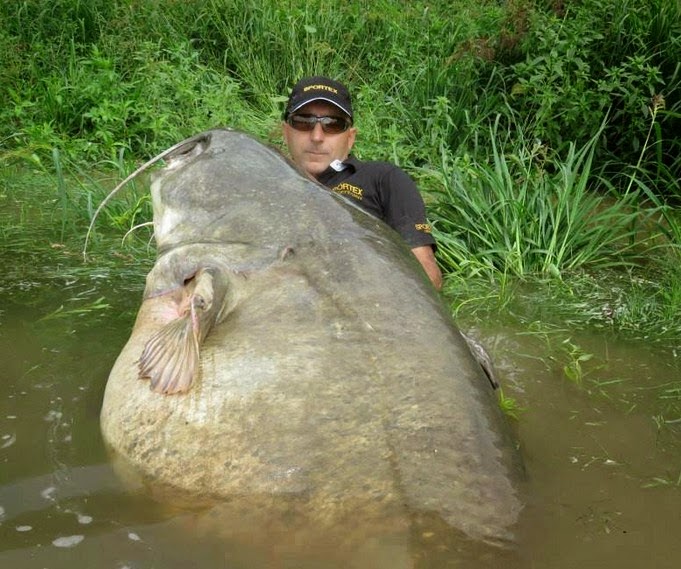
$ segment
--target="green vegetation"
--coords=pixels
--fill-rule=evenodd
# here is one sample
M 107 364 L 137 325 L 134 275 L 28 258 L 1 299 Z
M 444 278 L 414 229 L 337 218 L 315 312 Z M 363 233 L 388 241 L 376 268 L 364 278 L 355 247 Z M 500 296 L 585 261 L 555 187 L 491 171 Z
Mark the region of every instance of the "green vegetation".
M 563 160 L 554 162 L 551 172 L 536 162 L 541 149 L 516 139 L 510 152 L 498 149 L 499 132 L 497 127 L 490 133 L 490 161 L 446 164 L 437 174 L 441 177 L 442 192 L 431 209 L 441 255 L 447 264 L 471 275 L 496 272 L 521 277 L 531 274 L 545 274 L 560 278 L 561 273 L 585 266 L 607 266 L 631 262 L 635 249 L 646 245 L 637 236 L 637 226 L 649 212 L 639 210 L 640 195 L 629 192 L 619 195 L 606 180 L 601 180 L 599 193 L 590 190 L 594 149 L 599 133 L 578 151 L 571 142 Z
M 146 159 L 191 134 L 215 126 L 233 126 L 280 146 L 279 121 L 288 90 L 301 75 L 323 73 L 347 82 L 354 94 L 360 134 L 356 150 L 361 157 L 392 160 L 411 172 L 424 192 L 439 245 L 438 257 L 446 274 L 446 293 L 458 318 L 467 325 L 516 305 L 507 316 L 526 324 L 537 321 L 537 306 L 549 304 L 553 311 L 541 319 L 559 318 L 572 327 L 598 327 L 675 346 L 681 337 L 681 136 L 681 4 L 676 0 L 532 0 L 432 1 L 358 0 L 353 2 L 252 0 L 18 0 L 0 3 L 0 209 L 14 214 L 1 216 L 2 248 L 33 255 L 38 243 L 49 243 L 52 255 L 76 254 L 97 204 L 116 183 Z M 121 245 L 105 235 L 121 236 L 150 219 L 150 207 L 140 180 L 113 201 L 98 222 L 94 253 L 100 263 L 109 255 L 149 259 L 149 229 L 138 230 Z M 565 369 L 580 381 L 584 356 L 575 345 Z M 36 207 L 49 228 L 32 225 Z

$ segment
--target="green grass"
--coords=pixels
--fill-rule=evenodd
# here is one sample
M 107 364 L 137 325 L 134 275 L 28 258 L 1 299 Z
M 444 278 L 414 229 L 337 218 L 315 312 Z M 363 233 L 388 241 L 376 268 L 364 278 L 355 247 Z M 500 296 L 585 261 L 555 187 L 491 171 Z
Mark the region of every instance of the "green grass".
M 500 407 L 505 415 L 510 418 L 518 421 L 525 409 L 521 407 L 516 399 L 505 394 L 502 387 L 498 387 L 498 398 Z
M 503 317 L 515 327 L 526 328 L 540 321 L 548 328 L 556 330 L 597 330 L 676 349 L 681 341 L 681 270 L 678 263 L 671 263 L 657 272 L 651 272 L 640 269 L 610 269 L 591 272 L 579 271 L 566 275 L 564 279 L 520 279 L 509 277 L 500 281 L 482 277 L 469 277 L 454 272 L 445 278 L 445 292 L 456 318 L 467 327 Z
M 598 134 L 580 149 L 570 143 L 564 157 L 548 156 L 542 144 L 520 138 L 508 144 L 502 141 L 498 120 L 489 133 L 492 152 L 489 162 L 467 157 L 448 156 L 442 167 L 430 173 L 439 178 L 442 186 L 430 208 L 440 261 L 454 272 L 491 277 L 496 274 L 524 277 L 531 275 L 559 277 L 565 273 L 588 267 L 595 269 L 631 265 L 637 261 L 638 255 L 650 249 L 648 243 L 659 236 L 654 229 L 650 235 L 641 235 L 640 228 L 656 210 L 640 207 L 640 195 L 633 190 L 617 197 L 605 179 L 598 180 L 593 171 L 593 157 Z

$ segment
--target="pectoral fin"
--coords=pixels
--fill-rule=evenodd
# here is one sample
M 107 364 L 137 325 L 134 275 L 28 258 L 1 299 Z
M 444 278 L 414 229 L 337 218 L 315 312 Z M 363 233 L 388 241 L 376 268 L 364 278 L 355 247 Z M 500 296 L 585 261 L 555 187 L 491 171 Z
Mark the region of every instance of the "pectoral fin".
M 147 341 L 142 354 L 138 362 L 140 379 L 150 378 L 150 388 L 157 393 L 168 394 L 187 392 L 200 373 L 200 345 L 215 321 L 222 307 L 216 301 L 212 274 L 207 270 L 201 270 L 185 284 L 184 298 L 178 311 L 181 315 L 165 325 Z
M 191 317 L 188 313 L 185 317 L 176 319 L 165 326 L 148 341 L 139 360 L 139 378 L 150 378 L 150 388 L 157 393 L 170 394 L 186 392 L 191 386 L 199 371 L 199 343 L 193 328 Z

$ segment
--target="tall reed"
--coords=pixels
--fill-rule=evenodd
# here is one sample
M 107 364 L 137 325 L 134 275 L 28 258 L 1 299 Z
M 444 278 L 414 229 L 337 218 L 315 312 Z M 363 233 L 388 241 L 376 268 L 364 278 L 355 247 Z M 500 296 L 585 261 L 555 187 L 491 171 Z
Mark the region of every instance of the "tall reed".
M 488 130 L 492 151 L 490 160 L 449 158 L 440 171 L 442 187 L 430 209 L 435 234 L 438 241 L 438 256 L 446 268 L 471 274 L 502 274 L 523 277 L 533 274 L 559 276 L 566 272 L 585 267 L 599 268 L 631 264 L 645 244 L 639 240 L 638 225 L 647 214 L 638 207 L 639 195 L 635 190 L 618 197 L 608 195 L 609 183 L 601 178 L 598 189 L 594 187 L 593 157 L 598 135 L 580 148 L 570 144 L 564 157 L 548 157 L 541 143 L 526 140 L 517 134 L 513 143 L 499 143 L 499 120 Z

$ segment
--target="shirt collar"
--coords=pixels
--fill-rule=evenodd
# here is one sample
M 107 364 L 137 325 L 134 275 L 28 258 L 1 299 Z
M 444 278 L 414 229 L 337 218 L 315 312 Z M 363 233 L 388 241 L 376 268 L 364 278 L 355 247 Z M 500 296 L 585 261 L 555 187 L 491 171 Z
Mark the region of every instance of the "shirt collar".
M 334 161 L 330 166 L 318 176 L 317 180 L 324 185 L 336 175 L 340 172 L 345 171 L 356 172 L 359 162 L 354 156 L 350 156 L 343 161 Z

